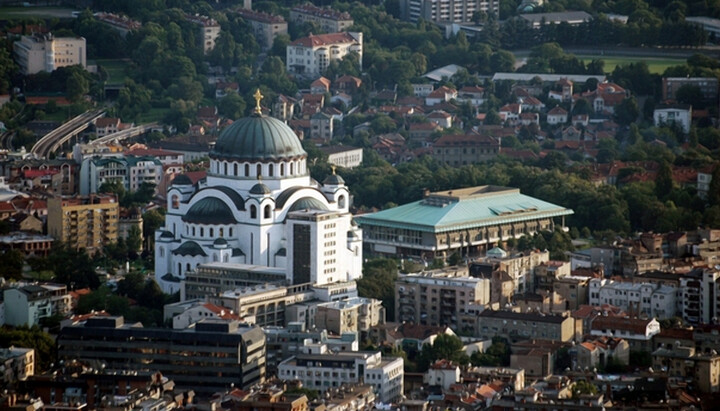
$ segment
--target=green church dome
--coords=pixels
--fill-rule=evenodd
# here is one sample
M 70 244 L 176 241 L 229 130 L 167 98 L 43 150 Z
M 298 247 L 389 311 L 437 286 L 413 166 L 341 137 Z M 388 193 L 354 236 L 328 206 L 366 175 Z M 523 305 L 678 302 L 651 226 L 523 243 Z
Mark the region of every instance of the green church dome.
M 204 224 L 233 224 L 237 223 L 231 210 L 225 202 L 215 197 L 206 197 L 193 204 L 186 214 L 182 218 L 183 221 L 191 223 Z
M 307 156 L 297 136 L 290 127 L 281 121 L 272 117 L 256 114 L 239 120 L 222 131 L 213 149 L 210 153 L 210 157 L 231 160 L 239 160 L 254 161 L 291 159 Z
M 323 203 L 315 198 L 309 197 L 302 197 L 294 202 L 288 211 L 290 212 L 308 209 L 317 210 L 327 211 L 328 207 Z

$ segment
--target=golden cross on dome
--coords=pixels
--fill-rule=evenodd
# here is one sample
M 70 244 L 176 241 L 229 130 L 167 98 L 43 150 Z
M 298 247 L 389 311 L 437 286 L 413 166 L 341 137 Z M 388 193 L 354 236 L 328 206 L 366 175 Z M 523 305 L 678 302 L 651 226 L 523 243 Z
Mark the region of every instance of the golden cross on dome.
M 261 101 L 264 96 L 263 96 L 258 88 L 254 94 L 255 95 L 253 95 L 256 101 L 256 104 L 255 113 L 260 114 L 262 114 Z
M 332 175 L 335 175 L 336 173 L 336 167 L 335 165 L 331 165 Z

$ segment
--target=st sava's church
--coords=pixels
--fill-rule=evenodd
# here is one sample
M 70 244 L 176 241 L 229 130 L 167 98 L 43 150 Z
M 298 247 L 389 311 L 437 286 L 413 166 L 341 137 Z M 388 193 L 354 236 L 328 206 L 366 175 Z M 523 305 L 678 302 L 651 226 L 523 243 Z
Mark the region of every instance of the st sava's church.
M 168 189 L 165 225 L 155 233 L 155 273 L 157 282 L 167 294 L 179 291 L 186 274 L 203 264 L 217 263 L 284 268 L 286 283 L 322 285 L 355 280 L 361 276 L 362 258 L 362 234 L 349 213 L 350 196 L 342 178 L 333 173 L 320 184 L 310 176 L 307 164 L 307 155 L 295 133 L 282 121 L 262 114 L 260 107 L 261 94 L 255 93 L 257 106 L 251 116 L 236 121 L 221 132 L 214 147 L 209 154 L 210 166 L 206 178 L 194 184 L 185 174 L 176 177 Z

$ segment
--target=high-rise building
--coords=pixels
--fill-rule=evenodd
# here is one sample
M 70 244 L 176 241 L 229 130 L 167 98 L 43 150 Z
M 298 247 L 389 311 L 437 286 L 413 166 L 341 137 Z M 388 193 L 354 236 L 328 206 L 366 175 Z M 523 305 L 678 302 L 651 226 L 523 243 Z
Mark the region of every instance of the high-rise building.
M 187 176 L 181 175 L 174 180 L 167 193 L 168 210 L 164 227 L 156 232 L 155 251 L 155 272 L 157 280 L 165 292 L 176 292 L 188 272 L 203 264 L 216 262 L 284 269 L 286 281 L 291 284 L 311 283 L 317 285 L 353 281 L 361 276 L 362 238 L 360 229 L 355 226 L 349 213 L 350 193 L 340 176 L 332 174 L 321 184 L 311 178 L 307 165 L 307 155 L 294 132 L 280 120 L 260 114 L 260 95 L 256 92 L 257 104 L 255 115 L 236 121 L 221 133 L 210 155 L 210 168 L 206 178 L 194 185 Z
M 448 269 L 424 272 L 415 274 L 400 275 L 395 284 L 395 317 L 397 322 L 409 322 L 432 326 L 447 325 L 460 332 L 475 334 L 475 320 L 478 314 L 483 311 L 490 302 L 490 279 L 469 277 L 467 268 L 452 267 Z
M 79 249 L 84 248 L 91 255 L 106 245 L 118 241 L 119 207 L 117 197 L 113 194 L 96 194 L 91 196 L 59 197 L 49 198 L 47 202 L 48 206 L 48 234 L 71 247 Z
M 58 68 L 75 65 L 80 65 L 85 69 L 87 65 L 86 54 L 86 40 L 82 37 L 53 37 L 51 33 L 43 36 L 22 36 L 21 39 L 13 43 L 15 58 L 22 74 L 26 75 L 35 74 L 42 71 L 51 72 Z
M 216 41 L 220 34 L 221 28 L 220 24 L 214 19 L 205 16 L 195 15 L 185 15 L 188 21 L 199 26 L 200 28 L 200 41 L 201 39 L 204 54 L 207 54 L 214 49 Z
M 227 390 L 231 385 L 246 389 L 265 380 L 265 335 L 260 327 L 249 327 L 234 321 L 211 319 L 200 321 L 193 328 L 180 330 L 145 328 L 140 324 L 125 324 L 123 317 L 92 317 L 84 322 L 62 328 L 57 339 L 58 357 L 66 361 L 75 359 L 102 362 L 110 369 L 145 370 L 154 370 L 171 379 L 180 387 L 189 388 L 200 394 L 205 395 Z
M 499 13 L 499 0 L 405 0 L 401 2 L 401 15 L 403 19 L 415 22 L 421 19 L 435 23 L 464 23 L 473 21 L 473 16 L 475 12 L 484 12 L 489 15 L 493 14 L 497 16 Z

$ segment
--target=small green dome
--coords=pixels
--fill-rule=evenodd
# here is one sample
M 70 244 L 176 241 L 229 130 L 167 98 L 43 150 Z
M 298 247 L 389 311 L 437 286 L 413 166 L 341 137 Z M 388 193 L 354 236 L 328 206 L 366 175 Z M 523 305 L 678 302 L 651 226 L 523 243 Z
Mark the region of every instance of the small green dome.
M 176 255 L 188 256 L 207 256 L 203 249 L 197 242 L 193 241 L 187 241 L 181 245 L 176 249 L 171 252 Z
M 228 243 L 224 238 L 220 237 L 214 241 L 213 246 L 216 248 L 226 248 L 228 245 Z
M 179 175 L 173 179 L 171 185 L 193 185 L 192 181 L 191 180 L 188 176 L 184 174 Z
M 329 210 L 327 206 L 323 203 L 315 198 L 309 197 L 303 197 L 294 202 L 288 211 L 289 212 L 302 210 L 307 209 L 321 210 L 325 211 Z
M 257 183 L 250 189 L 249 193 L 251 194 L 258 195 L 262 195 L 271 194 L 271 190 L 265 184 L 261 183 Z
M 227 204 L 221 200 L 215 197 L 206 197 L 193 204 L 186 214 L 182 218 L 183 221 L 191 223 L 204 224 L 233 224 L 238 223 L 231 210 Z
M 324 178 L 323 185 L 341 185 L 345 184 L 344 179 L 340 176 L 336 174 L 330 174 L 325 179 Z
M 253 161 L 290 159 L 307 156 L 297 136 L 289 126 L 277 119 L 268 116 L 255 115 L 238 120 L 222 131 L 213 149 L 210 153 L 210 157 L 233 160 L 246 160 Z

